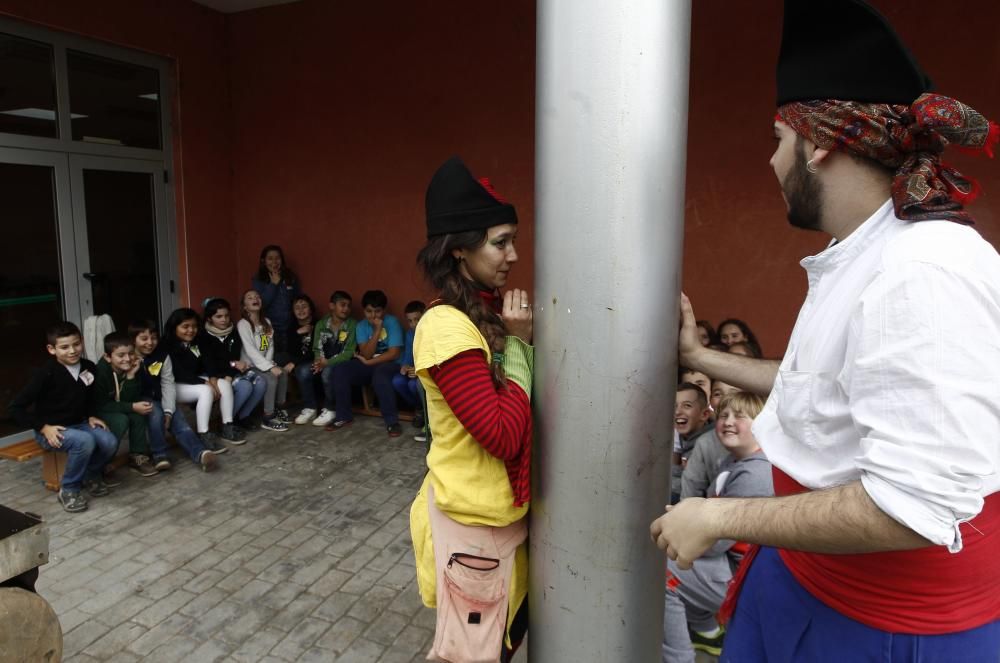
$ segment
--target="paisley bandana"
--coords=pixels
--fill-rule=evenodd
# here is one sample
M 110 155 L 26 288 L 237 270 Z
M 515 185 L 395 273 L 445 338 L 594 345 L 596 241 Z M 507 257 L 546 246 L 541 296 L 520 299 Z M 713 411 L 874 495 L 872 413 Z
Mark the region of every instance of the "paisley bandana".
M 794 102 L 778 107 L 777 118 L 788 125 L 797 133 L 823 149 L 843 151 L 871 159 L 895 170 L 892 186 L 892 197 L 897 217 L 911 220 L 944 219 L 971 225 L 974 219 L 962 208 L 981 192 L 978 183 L 942 161 L 940 156 L 946 146 L 953 145 L 963 150 L 993 156 L 993 147 L 1000 138 L 1000 128 L 970 107 L 951 98 L 935 94 L 923 94 L 910 106 L 831 100 Z

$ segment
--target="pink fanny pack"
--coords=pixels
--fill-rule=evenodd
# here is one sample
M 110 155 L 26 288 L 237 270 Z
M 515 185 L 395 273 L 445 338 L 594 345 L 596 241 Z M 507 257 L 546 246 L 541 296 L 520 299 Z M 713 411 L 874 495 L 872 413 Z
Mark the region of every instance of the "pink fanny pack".
M 470 526 L 457 523 L 436 508 L 432 486 L 428 485 L 428 504 L 436 570 L 437 617 L 434 642 L 426 659 L 448 663 L 496 663 L 500 657 L 508 609 L 510 583 L 515 551 L 527 536 L 526 521 L 522 519 L 506 527 Z

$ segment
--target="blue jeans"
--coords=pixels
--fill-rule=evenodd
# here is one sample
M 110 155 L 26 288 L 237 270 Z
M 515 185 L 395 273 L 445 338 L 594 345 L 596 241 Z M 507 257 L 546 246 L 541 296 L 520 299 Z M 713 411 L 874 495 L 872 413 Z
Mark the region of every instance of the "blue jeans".
M 35 431 L 35 438 L 39 445 L 47 451 L 64 452 L 68 457 L 61 483 L 62 489 L 76 493 L 81 490 L 84 479 L 94 479 L 101 478 L 104 467 L 112 460 L 118 448 L 118 441 L 112 432 L 99 428 L 91 428 L 89 423 L 84 423 L 66 427 L 62 432 L 62 446 L 58 448 L 52 447 L 41 433 Z
M 397 371 L 392 380 L 392 385 L 395 391 L 406 405 L 414 409 L 419 412 L 422 411 L 422 399 L 418 391 L 419 379 L 406 376 L 399 373 L 397 367 Z
M 179 409 L 173 413 L 169 430 L 174 436 L 177 442 L 194 462 L 200 462 L 200 457 L 205 448 L 197 434 L 190 427 L 183 413 Z M 164 420 L 164 413 L 160 401 L 151 400 L 153 411 L 148 415 L 149 439 L 154 459 L 167 458 L 167 445 L 165 437 Z
M 314 410 L 318 409 L 317 387 L 321 382 L 321 375 L 312 373 L 312 362 L 304 362 L 297 365 L 294 370 L 295 377 L 298 383 L 305 407 Z
M 932 663 L 942 661 L 995 661 L 1000 650 L 1000 620 L 969 630 L 939 635 L 918 635 L 886 632 L 863 624 L 839 613 L 812 596 L 792 575 L 774 548 L 763 547 L 753 561 L 745 579 L 725 640 L 720 662 L 741 663 L 763 661 L 778 663 L 805 661 L 812 663 L 840 663 L 844 661 L 878 661 L 888 663 Z
M 391 361 L 373 366 L 366 365 L 355 358 L 332 368 L 328 367 L 323 372 L 325 388 L 327 384 L 327 371 L 329 370 L 336 411 L 336 421 L 353 420 L 351 397 L 351 387 L 371 384 L 374 388 L 384 422 L 388 426 L 398 423 L 398 408 L 396 403 L 395 392 L 392 386 L 392 376 L 399 374 L 399 364 Z M 327 402 L 330 402 L 330 391 L 326 390 Z
M 267 382 L 263 377 L 254 373 L 251 378 L 250 374 L 234 379 L 233 383 L 234 401 L 233 410 L 235 419 L 239 420 L 247 418 L 262 400 L 267 387 Z

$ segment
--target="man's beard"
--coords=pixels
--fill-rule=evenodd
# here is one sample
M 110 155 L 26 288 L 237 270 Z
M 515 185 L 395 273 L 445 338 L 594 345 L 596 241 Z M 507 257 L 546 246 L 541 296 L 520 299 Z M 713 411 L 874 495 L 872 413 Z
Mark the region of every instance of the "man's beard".
M 783 189 L 787 200 L 788 208 L 787 217 L 790 224 L 795 227 L 807 230 L 821 230 L 821 206 L 822 188 L 818 179 L 808 172 L 805 158 L 801 150 L 796 149 L 796 160 L 783 185 Z

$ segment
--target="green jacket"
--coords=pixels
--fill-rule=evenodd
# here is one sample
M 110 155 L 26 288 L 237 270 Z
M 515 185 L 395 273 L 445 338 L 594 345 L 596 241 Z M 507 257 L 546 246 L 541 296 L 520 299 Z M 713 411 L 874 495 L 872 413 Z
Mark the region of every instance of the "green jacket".
M 116 400 L 116 387 L 115 372 L 111 365 L 102 357 L 97 363 L 94 390 L 96 406 L 98 415 L 105 413 L 122 413 L 127 414 L 133 412 L 132 403 L 142 400 L 139 377 L 128 378 L 122 375 L 118 376 L 119 393 Z
M 316 360 L 327 359 L 327 366 L 335 366 L 350 360 L 354 356 L 357 346 L 356 333 L 357 321 L 352 318 L 348 318 L 335 333 L 330 327 L 331 315 L 327 315 L 322 318 L 314 328 L 313 337 L 313 352 Z

